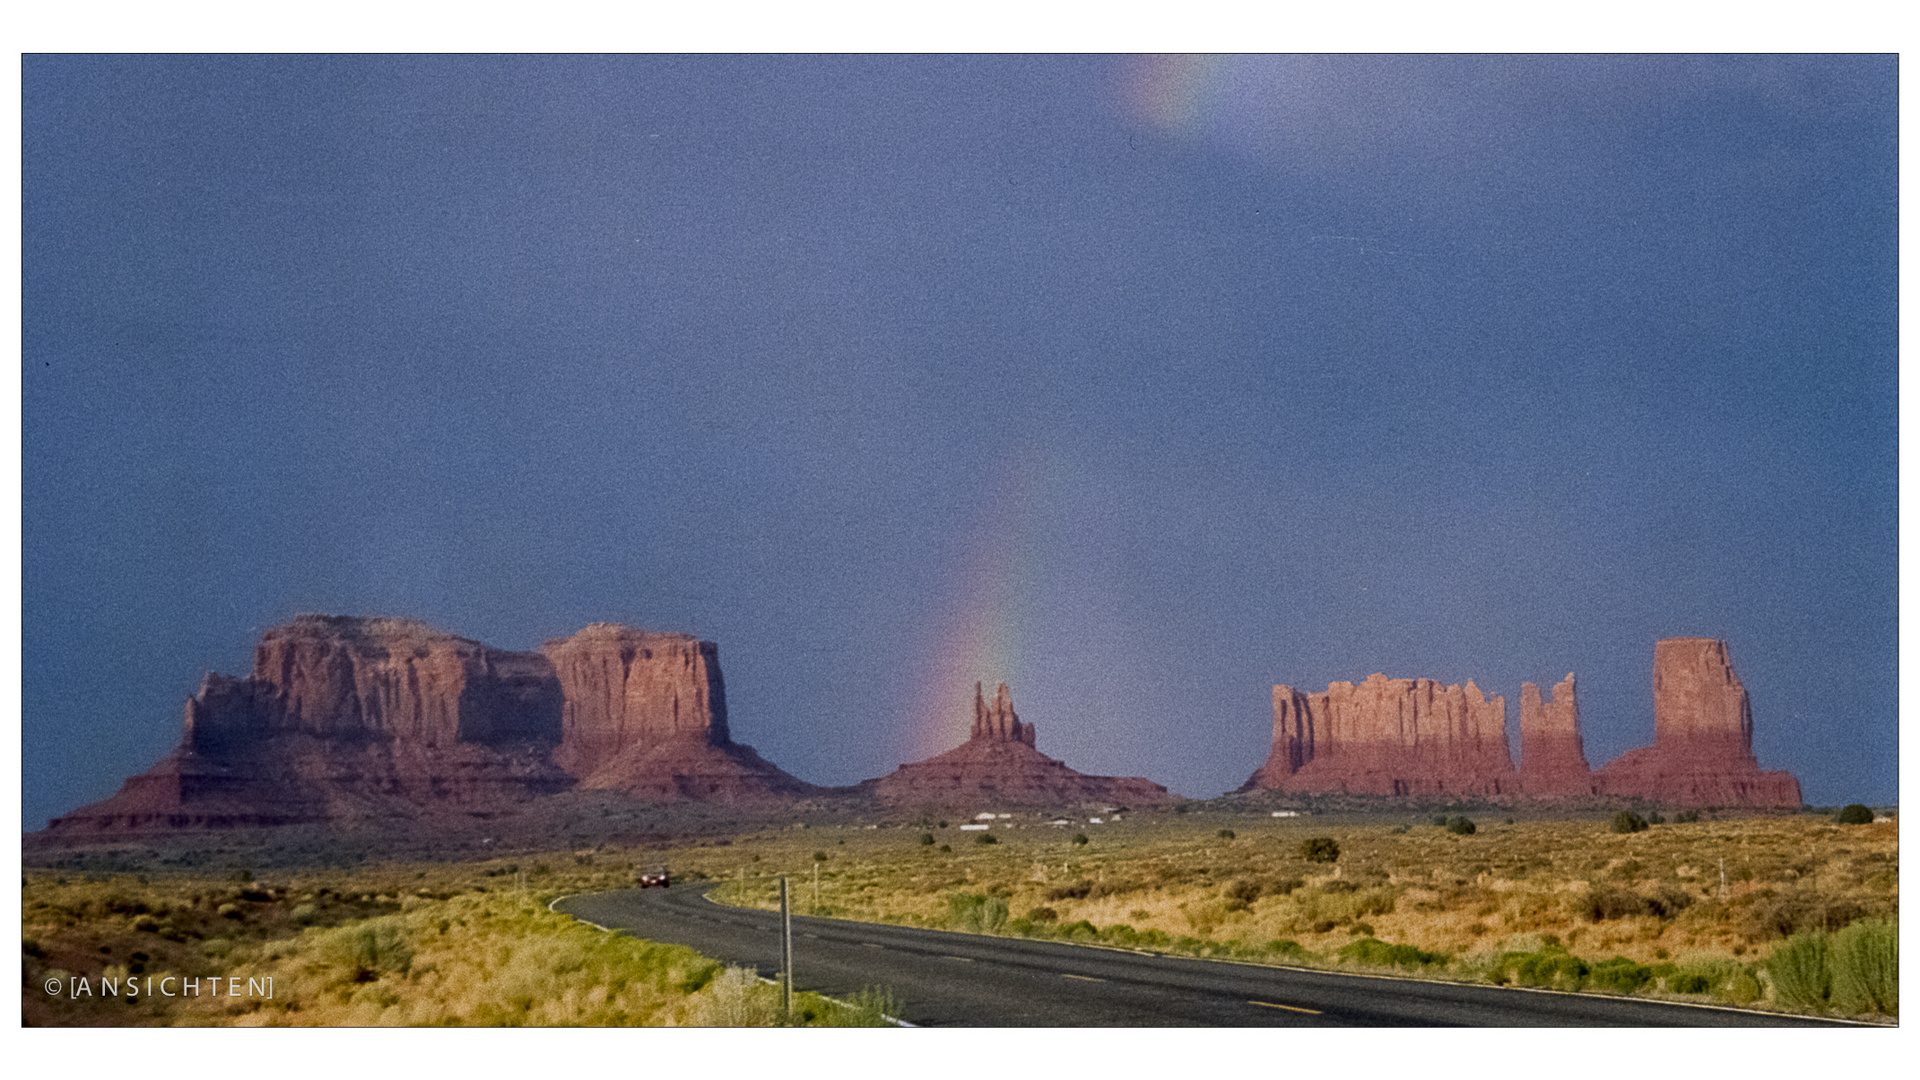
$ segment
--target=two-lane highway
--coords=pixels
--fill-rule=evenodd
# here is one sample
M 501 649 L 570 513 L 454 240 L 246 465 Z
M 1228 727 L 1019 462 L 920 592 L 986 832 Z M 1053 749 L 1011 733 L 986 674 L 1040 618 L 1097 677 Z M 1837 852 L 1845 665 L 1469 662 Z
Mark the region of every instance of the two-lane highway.
M 1273 968 L 1014 938 L 1001 938 L 832 919 L 794 917 L 795 986 L 837 996 L 874 986 L 889 987 L 901 1002 L 902 1019 L 921 1026 L 1292 1026 L 1296 1025 L 1481 1026 L 1822 1026 L 1823 1021 L 1650 1001 Z M 574 896 L 555 902 L 554 909 L 604 927 L 626 929 L 646 939 L 688 945 L 704 954 L 771 975 L 781 967 L 778 914 L 719 905 L 705 898 L 706 885 Z

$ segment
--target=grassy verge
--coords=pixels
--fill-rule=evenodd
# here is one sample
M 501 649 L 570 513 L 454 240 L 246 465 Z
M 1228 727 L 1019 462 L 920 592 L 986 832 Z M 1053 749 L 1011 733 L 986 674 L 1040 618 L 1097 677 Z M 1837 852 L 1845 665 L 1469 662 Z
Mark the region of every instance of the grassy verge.
M 1267 963 L 1368 971 L 1862 1017 L 1897 1017 L 1897 825 L 1853 827 L 1804 816 L 1668 823 L 1630 834 L 1612 832 L 1606 819 L 1522 822 L 1481 819 L 1470 832 L 1448 818 L 1336 823 L 1193 814 L 1098 828 L 1087 843 L 1037 822 L 997 827 L 993 846 L 931 821 L 884 831 L 822 830 L 766 833 L 740 838 L 728 852 L 688 853 L 709 875 L 733 878 L 714 893 L 723 903 L 776 907 L 773 873 L 788 872 L 799 912 Z M 1816 934 L 1847 948 L 1794 944 Z M 1819 954 L 1794 966 L 1795 949 Z
M 565 892 L 622 886 L 625 873 L 539 873 L 540 886 L 524 887 L 526 870 L 495 867 L 394 867 L 350 877 L 322 874 L 274 882 L 189 876 L 79 878 L 31 871 L 23 884 L 23 1023 L 31 1025 L 277 1025 L 332 1026 L 772 1025 L 782 1023 L 777 990 L 747 971 L 724 966 L 689 949 L 604 932 L 547 910 L 548 901 Z M 805 993 L 795 995 L 794 1023 L 815 1026 L 878 1026 L 891 1003 L 871 993 L 843 1005 Z

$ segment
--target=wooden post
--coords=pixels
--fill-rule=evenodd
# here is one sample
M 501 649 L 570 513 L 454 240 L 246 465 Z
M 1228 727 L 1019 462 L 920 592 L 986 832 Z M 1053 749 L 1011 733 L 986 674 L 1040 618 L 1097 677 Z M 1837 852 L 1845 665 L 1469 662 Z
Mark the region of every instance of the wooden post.
M 788 877 L 782 876 L 780 880 L 780 903 L 782 923 L 782 1009 L 785 1022 L 792 1023 L 793 960 L 792 947 L 792 931 Z

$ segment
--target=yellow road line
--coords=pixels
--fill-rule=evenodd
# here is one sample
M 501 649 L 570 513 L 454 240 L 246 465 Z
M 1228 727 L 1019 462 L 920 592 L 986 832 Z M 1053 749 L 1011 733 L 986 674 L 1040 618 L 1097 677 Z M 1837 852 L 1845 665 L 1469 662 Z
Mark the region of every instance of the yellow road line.
M 1248 1003 L 1260 1006 L 1297 1012 L 1316 1015 L 1323 1015 L 1321 1011 L 1306 1008 L 1249 999 Z
M 1084 981 L 1097 982 L 1104 982 L 1108 980 L 1101 978 L 1082 976 L 1072 974 L 1062 973 L 1062 977 Z

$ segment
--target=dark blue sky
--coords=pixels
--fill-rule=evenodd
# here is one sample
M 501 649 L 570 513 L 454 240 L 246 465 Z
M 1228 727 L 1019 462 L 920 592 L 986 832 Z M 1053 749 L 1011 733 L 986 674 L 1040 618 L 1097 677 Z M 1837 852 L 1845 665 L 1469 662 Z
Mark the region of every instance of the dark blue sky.
M 1419 674 L 1505 694 L 1516 733 L 1520 683 L 1577 674 L 1593 764 L 1650 740 L 1653 641 L 1678 634 L 1725 638 L 1752 697 L 1760 761 L 1797 772 L 1812 803 L 1897 798 L 1897 64 L 1893 57 L 660 58 L 27 56 L 23 62 L 23 811 L 26 827 L 111 791 L 177 741 L 180 706 L 206 669 L 244 673 L 260 630 L 302 612 L 409 615 L 504 648 L 528 648 L 597 620 L 694 633 L 720 643 L 735 736 L 808 781 L 839 784 L 877 775 L 964 738 L 974 680 L 1007 681 L 1042 750 L 1086 771 L 1145 775 L 1198 798 L 1236 787 L 1265 758 L 1272 684 Z

